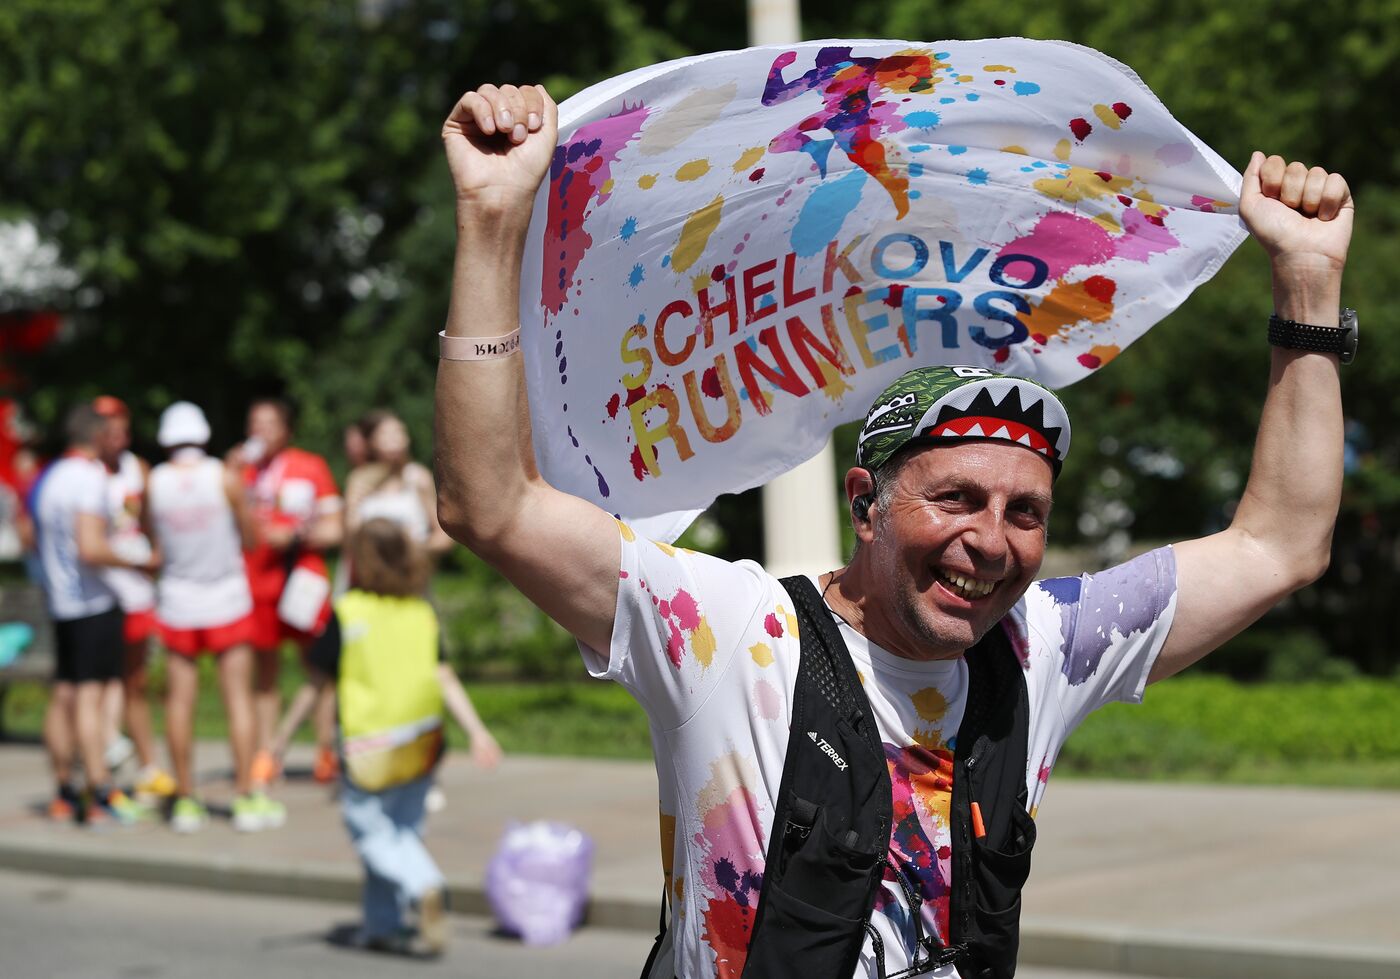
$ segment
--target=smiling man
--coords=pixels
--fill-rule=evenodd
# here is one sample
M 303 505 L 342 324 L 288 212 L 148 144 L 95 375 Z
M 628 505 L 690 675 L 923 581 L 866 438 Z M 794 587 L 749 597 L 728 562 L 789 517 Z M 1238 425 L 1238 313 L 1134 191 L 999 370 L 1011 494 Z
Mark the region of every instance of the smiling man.
M 1275 314 L 1267 335 L 1275 346 L 1250 479 L 1230 527 L 1094 575 L 1039 581 L 1054 482 L 1070 448 L 1070 421 L 1056 396 L 1037 384 L 974 367 L 924 367 L 900 377 L 869 410 L 845 487 L 858 546 L 848 566 L 813 578 L 775 579 L 754 562 L 729 563 L 645 539 L 591 504 L 551 488 L 536 471 L 516 323 L 522 249 L 535 194 L 556 150 L 556 110 L 544 89 L 485 86 L 462 97 L 442 130 L 457 197 L 458 254 L 437 390 L 438 509 L 444 529 L 489 561 L 578 639 L 589 672 L 624 684 L 649 715 L 659 778 L 665 897 L 671 920 L 645 968 L 645 977 L 1010 977 L 1015 971 L 1021 888 L 1029 871 L 1037 808 L 1061 745 L 1086 714 L 1109 701 L 1139 701 L 1146 686 L 1198 660 L 1325 569 L 1340 495 L 1343 438 L 1337 354 L 1354 352 L 1354 321 L 1338 324 L 1341 276 L 1353 221 L 1349 191 L 1339 175 L 1255 153 L 1244 176 L 1240 215 L 1272 258 Z

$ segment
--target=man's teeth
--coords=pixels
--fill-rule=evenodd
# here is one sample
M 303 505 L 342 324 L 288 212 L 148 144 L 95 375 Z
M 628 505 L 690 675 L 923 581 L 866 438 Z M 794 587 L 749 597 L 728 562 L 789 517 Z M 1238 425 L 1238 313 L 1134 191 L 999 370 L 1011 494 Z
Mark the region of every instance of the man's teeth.
M 984 597 L 996 587 L 997 581 L 982 581 L 955 573 L 939 573 L 940 580 L 957 594 L 968 599 Z

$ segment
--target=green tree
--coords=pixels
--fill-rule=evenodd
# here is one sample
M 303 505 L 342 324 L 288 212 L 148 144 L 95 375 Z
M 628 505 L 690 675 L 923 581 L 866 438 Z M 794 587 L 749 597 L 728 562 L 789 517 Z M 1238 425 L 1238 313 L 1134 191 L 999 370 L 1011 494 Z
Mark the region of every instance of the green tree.
M 1391 283 L 1400 251 L 1400 194 L 1393 185 L 1400 158 L 1400 123 L 1391 105 L 1400 70 L 1400 1 L 1378 0 L 1363 3 L 1251 0 L 1225 5 L 1199 0 L 1124 4 L 1101 0 L 1052 5 L 1016 0 L 996 4 L 902 0 L 858 7 L 811 0 L 804 5 L 806 36 L 892 36 L 931 40 L 1015 35 L 1077 42 L 1103 51 L 1132 67 L 1183 123 L 1241 170 L 1254 148 L 1324 165 L 1347 176 L 1357 200 L 1357 222 L 1343 298 L 1362 313 L 1363 337 L 1360 359 L 1343 371 L 1345 403 L 1359 451 L 1349 475 L 1330 573 L 1271 619 L 1277 626 L 1315 630 L 1334 654 L 1347 656 L 1373 671 L 1391 671 L 1399 662 L 1386 609 L 1400 585 L 1400 430 L 1395 423 L 1400 375 L 1400 338 L 1392 328 L 1400 308 Z M 1063 392 L 1075 423 L 1075 449 L 1058 490 L 1052 535 L 1057 542 L 1100 537 L 1115 521 L 1102 518 L 1120 505 L 1131 514 L 1130 533 L 1151 540 L 1174 540 L 1223 527 L 1245 479 L 1268 373 L 1264 329 L 1271 302 L 1267 261 L 1259 248 L 1247 241 L 1216 277 L 1107 369 Z
M 600 77 L 689 52 L 627 2 L 445 0 L 232 0 L 200 5 L 158 0 L 16 0 L 0 9 L 0 129 L 9 137 L 0 168 L 0 213 L 32 217 L 82 275 L 89 301 L 70 310 L 79 334 L 26 369 L 39 383 L 28 400 L 40 423 L 53 424 L 69 400 L 106 389 L 130 400 L 147 435 L 155 412 L 178 396 L 203 402 L 223 442 L 239 433 L 243 406 L 254 393 L 289 393 L 302 405 L 302 440 L 328 450 L 340 424 L 376 403 L 402 408 L 426 445 L 433 325 L 444 317 L 452 229 L 436 131 L 459 92 L 485 80 L 543 79 L 562 96 Z
M 618 0 L 231 0 L 193 5 L 164 0 L 13 0 L 0 6 L 0 216 L 32 217 L 83 278 L 71 311 L 78 335 L 29 367 L 28 406 L 41 423 L 53 424 L 68 401 L 108 389 L 138 408 L 138 433 L 151 434 L 155 412 L 177 396 L 204 403 L 223 443 L 237 436 L 248 397 L 267 391 L 291 393 L 303 409 L 301 440 L 321 451 L 334 450 L 339 426 L 375 404 L 404 413 L 423 452 L 429 446 L 434 333 L 445 316 L 454 226 L 436 132 L 458 93 L 482 81 L 545 81 L 558 98 L 614 73 L 668 58 L 745 44 L 744 4 Z M 1184 123 L 1238 166 L 1255 147 L 1322 164 L 1347 174 L 1358 199 L 1357 233 L 1344 295 L 1363 315 L 1362 356 L 1343 376 L 1359 452 L 1349 479 L 1332 571 L 1274 620 L 1311 629 L 1329 648 L 1379 672 L 1397 662 L 1385 609 L 1400 583 L 1400 438 L 1393 392 L 1400 388 L 1400 342 L 1388 327 L 1400 312 L 1390 284 L 1400 260 L 1400 139 L 1390 102 L 1400 77 L 1400 0 L 1280 0 L 1035 3 L 804 0 L 805 36 L 946 39 L 1014 35 L 1071 40 L 1100 49 L 1133 67 Z M 1138 539 L 1183 539 L 1223 525 L 1244 478 L 1265 380 L 1264 320 L 1269 308 L 1266 261 L 1248 242 L 1216 277 L 1108 369 L 1065 392 L 1076 422 L 1076 449 L 1056 494 L 1055 541 L 1101 540 L 1119 522 Z M 756 496 L 720 502 L 729 556 L 757 556 Z

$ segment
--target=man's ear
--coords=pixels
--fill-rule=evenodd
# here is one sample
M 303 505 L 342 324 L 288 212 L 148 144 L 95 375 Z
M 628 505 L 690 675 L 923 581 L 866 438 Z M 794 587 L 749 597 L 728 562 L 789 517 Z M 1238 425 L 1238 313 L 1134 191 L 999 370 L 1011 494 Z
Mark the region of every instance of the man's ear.
M 858 467 L 850 469 L 846 476 L 845 485 L 855 530 L 859 538 L 863 529 L 867 529 L 870 518 L 870 509 L 875 503 L 877 491 L 873 473 L 864 468 Z

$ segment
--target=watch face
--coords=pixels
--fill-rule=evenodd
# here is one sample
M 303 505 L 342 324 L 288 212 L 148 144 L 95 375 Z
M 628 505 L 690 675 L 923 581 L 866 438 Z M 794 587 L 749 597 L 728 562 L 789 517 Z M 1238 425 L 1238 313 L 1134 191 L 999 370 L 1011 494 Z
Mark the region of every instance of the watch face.
M 1359 344 L 1359 321 L 1356 310 L 1349 308 L 1343 308 L 1339 322 L 1339 326 L 1346 331 L 1343 337 L 1343 349 L 1339 357 L 1341 364 L 1348 364 L 1353 361 Z

